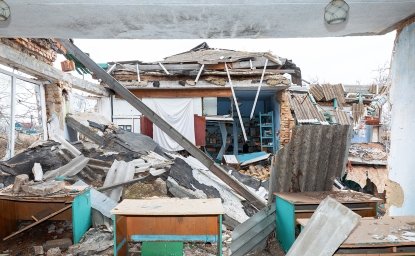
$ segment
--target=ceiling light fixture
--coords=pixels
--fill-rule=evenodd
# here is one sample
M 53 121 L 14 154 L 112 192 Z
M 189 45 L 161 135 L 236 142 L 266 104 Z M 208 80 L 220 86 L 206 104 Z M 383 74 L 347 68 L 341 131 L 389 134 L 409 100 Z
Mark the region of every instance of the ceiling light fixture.
M 0 0 L 0 21 L 5 21 L 10 17 L 10 13 L 11 14 L 9 5 L 3 0 Z
M 338 24 L 346 21 L 347 19 L 350 7 L 349 6 L 344 0 L 331 0 L 331 1 L 325 8 L 324 18 L 327 24 Z

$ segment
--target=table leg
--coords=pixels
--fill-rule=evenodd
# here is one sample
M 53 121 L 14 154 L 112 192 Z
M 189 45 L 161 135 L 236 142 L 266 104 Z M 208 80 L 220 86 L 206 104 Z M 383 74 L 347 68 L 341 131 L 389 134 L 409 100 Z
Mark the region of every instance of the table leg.
M 218 256 L 222 256 L 222 215 L 219 215 L 218 218 L 219 226 L 218 235 L 217 248 L 218 252 L 217 254 Z
M 116 228 L 116 215 L 112 215 L 113 227 L 113 248 L 114 256 L 117 256 L 117 245 Z
M 112 216 L 113 224 L 113 233 L 114 239 L 113 243 L 114 245 L 114 256 L 118 256 L 119 255 L 123 256 L 128 254 L 128 246 L 126 233 L 125 216 L 120 216 L 114 215 Z

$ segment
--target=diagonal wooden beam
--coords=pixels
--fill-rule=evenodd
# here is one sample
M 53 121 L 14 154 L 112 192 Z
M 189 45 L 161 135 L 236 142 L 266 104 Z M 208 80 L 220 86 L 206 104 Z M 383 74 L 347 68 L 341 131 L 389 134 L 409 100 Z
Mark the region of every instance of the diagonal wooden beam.
M 148 118 L 163 131 L 203 164 L 213 173 L 228 185 L 240 195 L 250 202 L 251 204 L 259 209 L 263 208 L 266 204 L 265 200 L 256 195 L 255 193 L 250 191 L 245 185 L 241 183 L 232 176 L 228 174 L 226 170 L 216 163 L 208 156 L 185 137 L 181 134 L 173 127 L 153 111 L 114 78 L 97 65 L 93 60 L 68 40 L 61 39 L 60 42 L 66 49 L 70 53 L 76 57 L 83 65 L 93 72 L 96 77 L 100 79 L 124 99 Z

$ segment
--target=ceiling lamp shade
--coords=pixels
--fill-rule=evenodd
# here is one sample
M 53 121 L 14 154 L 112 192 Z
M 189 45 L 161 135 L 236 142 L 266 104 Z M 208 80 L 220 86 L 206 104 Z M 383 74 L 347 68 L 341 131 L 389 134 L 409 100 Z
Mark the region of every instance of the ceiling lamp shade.
M 325 8 L 324 18 L 327 24 L 338 24 L 346 21 L 348 16 L 348 13 L 350 8 L 348 4 L 343 0 L 332 0 Z
M 10 17 L 10 13 L 11 14 L 9 5 L 4 1 L 2 0 L 0 0 L 0 21 L 5 21 Z

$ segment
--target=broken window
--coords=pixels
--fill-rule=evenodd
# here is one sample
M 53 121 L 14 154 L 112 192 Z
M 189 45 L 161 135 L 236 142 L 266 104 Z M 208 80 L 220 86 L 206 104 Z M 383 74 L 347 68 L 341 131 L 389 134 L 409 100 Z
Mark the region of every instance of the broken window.
M 0 159 L 6 158 L 9 154 L 8 149 L 8 145 L 10 138 L 11 111 L 11 89 L 12 77 L 4 74 L 0 73 Z
M 19 74 L 10 72 L 2 69 L 0 72 L 0 159 L 7 159 L 24 150 L 36 141 L 44 138 L 45 130 L 44 131 L 43 108 L 44 104 L 41 91 L 44 88 L 37 82 Z
M 97 98 L 87 93 L 80 91 L 81 90 L 71 89 L 73 90 L 71 94 L 70 95 L 71 108 L 71 112 L 75 113 L 79 113 L 90 112 L 90 113 L 97 112 L 97 108 L 98 100 Z
M 16 154 L 26 149 L 35 142 L 43 138 L 44 131 L 42 117 L 42 116 L 40 85 L 17 79 L 16 80 L 15 109 L 15 110 L 15 141 L 14 148 Z

